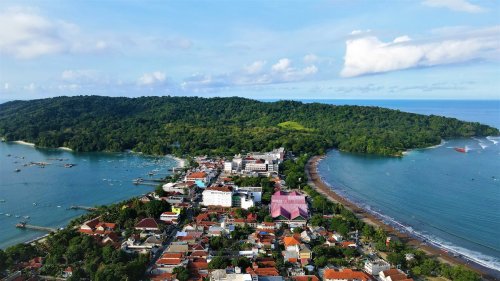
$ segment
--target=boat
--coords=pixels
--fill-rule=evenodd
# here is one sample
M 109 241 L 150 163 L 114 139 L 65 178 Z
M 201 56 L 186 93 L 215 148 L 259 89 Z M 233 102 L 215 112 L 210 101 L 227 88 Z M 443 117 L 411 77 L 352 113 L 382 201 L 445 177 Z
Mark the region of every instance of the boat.
M 65 164 L 64 167 L 67 168 L 71 168 L 75 166 L 76 166 L 76 164 L 72 164 L 68 163 L 69 164 Z
M 29 216 L 24 216 L 23 218 L 25 219 L 29 219 L 31 217 Z
M 16 169 L 15 172 L 20 172 L 21 170 L 20 169 Z
M 6 213 L 5 216 L 10 217 L 11 215 L 12 214 Z
M 454 150 L 458 152 L 465 153 L 467 152 L 466 149 L 467 148 L 455 147 Z

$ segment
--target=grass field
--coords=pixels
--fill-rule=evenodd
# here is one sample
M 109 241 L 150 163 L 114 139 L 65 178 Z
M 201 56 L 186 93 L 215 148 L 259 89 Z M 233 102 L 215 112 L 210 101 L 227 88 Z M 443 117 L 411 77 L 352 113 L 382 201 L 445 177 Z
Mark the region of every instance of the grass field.
M 278 127 L 288 130 L 303 131 L 312 131 L 312 129 L 304 127 L 303 125 L 297 122 L 293 121 L 287 121 L 278 124 Z

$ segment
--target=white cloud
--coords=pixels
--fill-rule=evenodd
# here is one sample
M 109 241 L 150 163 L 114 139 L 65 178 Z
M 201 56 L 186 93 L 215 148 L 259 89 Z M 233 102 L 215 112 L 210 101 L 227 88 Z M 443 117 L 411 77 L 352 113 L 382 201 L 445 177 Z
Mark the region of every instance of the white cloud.
M 314 54 L 309 54 L 305 55 L 303 59 L 304 63 L 308 64 L 312 64 L 318 61 L 318 56 L 317 56 Z
M 398 37 L 393 40 L 393 43 L 401 43 L 411 41 L 411 38 L 409 36 L 406 35 Z
M 60 53 L 68 48 L 67 43 L 63 37 L 65 33 L 71 32 L 70 25 L 60 22 L 51 21 L 41 16 L 31 9 L 21 8 L 10 8 L 0 13 L 0 52 L 15 56 L 15 57 L 27 59 L 47 54 Z
M 256 61 L 251 64 L 244 67 L 245 71 L 249 74 L 255 74 L 260 73 L 263 69 L 263 68 L 267 63 L 266 61 L 260 60 L 258 61 Z
M 365 29 L 367 30 L 354 30 L 349 34 L 354 35 L 358 35 L 371 32 L 371 30 L 369 29 Z
M 500 27 L 495 27 L 476 31 L 468 33 L 465 37 L 461 35 L 446 38 L 439 41 L 416 42 L 412 40 L 407 36 L 398 37 L 394 41 L 386 43 L 373 36 L 358 38 L 346 41 L 346 51 L 344 59 L 344 66 L 340 76 L 346 77 L 350 77 L 373 73 L 379 73 L 417 67 L 430 66 L 463 62 L 491 57 L 500 52 L 500 45 L 498 39 L 500 32 Z
M 281 58 L 277 63 L 272 66 L 272 70 L 276 72 L 285 72 L 289 70 L 291 66 L 291 60 L 287 58 Z
M 92 70 L 66 70 L 61 73 L 61 79 L 65 81 L 80 82 L 85 82 L 98 80 L 98 76 L 96 71 Z
M 164 72 L 156 71 L 155 72 L 149 73 L 144 73 L 138 80 L 138 85 L 143 86 L 152 86 L 159 85 L 163 84 L 166 80 L 166 75 Z
M 4 90 L 9 90 L 9 83 L 4 83 Z
M 310 65 L 312 66 L 305 67 L 302 71 L 303 74 L 308 75 L 316 74 L 318 72 L 318 68 L 314 65 Z
M 451 10 L 470 13 L 479 13 L 484 11 L 484 8 L 481 7 L 477 5 L 475 5 L 465 0 L 424 0 L 423 4 L 430 7 L 447 8 Z

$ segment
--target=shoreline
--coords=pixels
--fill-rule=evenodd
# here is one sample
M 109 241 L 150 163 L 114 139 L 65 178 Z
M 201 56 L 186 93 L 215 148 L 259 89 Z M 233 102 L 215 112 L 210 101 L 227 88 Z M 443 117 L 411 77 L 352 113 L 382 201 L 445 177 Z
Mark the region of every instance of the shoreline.
M 20 244 L 24 244 L 28 245 L 29 244 L 42 243 L 50 235 L 46 233 L 42 235 L 31 238 L 25 241 L 18 242 L 5 247 L 0 249 L 5 249 L 12 246 Z M 176 165 L 173 165 L 173 167 L 167 170 L 172 170 L 172 168 L 182 168 L 186 167 L 187 163 L 187 159 L 177 157 L 171 154 L 166 154 L 161 156 L 170 158 L 176 161 Z M 16 144 L 23 145 L 35 148 L 37 146 L 33 143 L 31 143 L 20 140 L 16 141 L 10 141 L 6 143 L 12 143 Z M 139 195 L 135 195 L 129 198 L 112 202 L 105 204 L 106 206 L 135 198 L 139 198 L 151 192 L 146 192 L 148 193 L 143 193 Z M 58 147 L 56 148 L 41 148 L 44 149 L 54 149 L 63 150 L 69 152 L 74 152 L 73 150 L 67 147 Z M 66 222 L 63 228 L 67 227 L 68 223 L 77 218 L 87 213 L 83 213 L 72 217 Z M 145 156 L 149 156 L 162 157 L 159 155 L 148 155 L 141 153 L 136 153 Z M 61 226 L 53 226 L 58 228 Z M 111 152 L 114 153 L 121 153 L 119 152 Z M 134 151 L 129 153 L 135 153 Z
M 338 194 L 327 184 L 322 180 L 317 170 L 318 163 L 326 156 L 314 156 L 308 160 L 305 168 L 308 179 L 308 184 L 318 192 L 324 195 L 328 199 L 334 202 L 342 204 L 346 208 L 353 212 L 359 218 L 366 223 L 383 229 L 389 233 L 396 236 L 402 241 L 411 247 L 423 250 L 427 254 L 443 262 L 454 265 L 462 265 L 482 275 L 485 280 L 500 280 L 500 272 L 481 265 L 475 262 L 455 257 L 445 252 L 440 248 L 435 245 L 424 244 L 424 241 L 417 237 L 405 233 L 386 223 L 380 218 L 347 199 Z

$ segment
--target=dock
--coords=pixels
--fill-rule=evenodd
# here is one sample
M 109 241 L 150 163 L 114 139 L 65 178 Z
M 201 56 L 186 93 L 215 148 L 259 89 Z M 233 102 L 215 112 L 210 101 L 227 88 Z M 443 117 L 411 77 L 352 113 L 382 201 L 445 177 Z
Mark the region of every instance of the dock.
M 68 209 L 75 210 L 79 210 L 94 211 L 98 209 L 94 207 L 83 206 L 76 205 L 72 206 Z
M 17 224 L 16 223 L 16 228 L 27 229 L 42 231 L 48 232 L 50 233 L 59 231 L 57 229 L 48 227 L 38 226 L 34 225 L 30 225 L 25 222 L 21 222 Z

